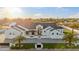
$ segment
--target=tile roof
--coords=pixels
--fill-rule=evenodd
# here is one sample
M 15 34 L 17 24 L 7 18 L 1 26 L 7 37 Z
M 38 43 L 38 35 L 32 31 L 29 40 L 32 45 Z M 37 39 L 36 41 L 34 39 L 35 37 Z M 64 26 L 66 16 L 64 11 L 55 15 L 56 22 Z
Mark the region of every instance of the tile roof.
M 27 23 L 26 24 L 24 23 L 20 23 L 22 24 L 18 24 L 26 28 L 31 29 L 35 29 L 37 25 L 42 25 L 44 29 L 45 28 L 49 26 L 53 27 L 55 29 L 62 29 L 62 27 L 56 25 L 51 23 L 29 23 L 31 24 Z
M 37 25 L 42 25 L 44 29 L 45 28 L 49 26 L 53 27 L 55 29 L 59 29 L 63 27 L 61 27 L 51 23 L 35 23 L 31 26 L 35 28 Z

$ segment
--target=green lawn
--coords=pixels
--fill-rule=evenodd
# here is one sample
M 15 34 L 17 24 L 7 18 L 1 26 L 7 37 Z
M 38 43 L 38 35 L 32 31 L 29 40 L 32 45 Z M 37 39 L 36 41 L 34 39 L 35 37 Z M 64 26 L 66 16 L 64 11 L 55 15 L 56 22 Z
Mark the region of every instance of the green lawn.
M 65 29 L 64 30 L 64 34 L 66 35 L 67 34 L 71 34 L 72 32 L 71 30 Z M 76 34 L 76 32 L 74 32 L 72 33 Z
M 58 43 L 43 43 L 43 47 L 45 50 L 45 48 L 49 49 L 53 49 L 56 48 L 61 49 L 65 48 L 65 44 L 61 43 L 56 44 Z M 20 44 L 23 45 L 20 49 L 28 49 L 35 48 L 35 44 L 33 43 L 29 43 L 25 44 Z M 14 48 L 13 46 L 10 48 L 15 49 L 19 49 L 18 45 L 17 44 Z
M 54 49 L 55 48 L 62 49 L 66 47 L 64 43 L 43 43 L 43 48 Z
M 65 29 L 64 30 L 64 34 L 68 34 L 72 33 L 72 31 Z
M 28 44 L 23 44 L 23 48 L 27 49 L 34 48 L 35 48 L 35 44 L 33 43 L 26 43 Z
M 70 47 L 68 47 L 67 44 L 61 43 L 43 43 L 43 49 L 68 49 L 72 48 L 70 49 L 79 48 L 79 46 L 74 47 L 76 46 Z M 35 48 L 35 43 L 28 43 L 24 44 L 21 45 L 24 45 L 20 48 L 16 45 L 15 47 L 13 46 L 9 48 L 14 49 L 30 49 Z

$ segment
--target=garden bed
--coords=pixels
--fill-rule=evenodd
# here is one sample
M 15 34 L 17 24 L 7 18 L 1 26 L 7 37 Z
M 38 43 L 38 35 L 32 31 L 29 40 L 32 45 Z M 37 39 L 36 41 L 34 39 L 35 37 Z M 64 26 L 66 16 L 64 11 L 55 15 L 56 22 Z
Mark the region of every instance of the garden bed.
M 67 44 L 61 43 L 42 43 L 43 45 L 43 49 L 73 49 L 77 48 L 78 50 L 79 46 L 76 46 L 72 45 L 72 47 L 68 47 Z M 19 48 L 17 43 L 15 46 L 12 46 L 9 48 L 14 49 L 35 49 L 35 43 L 28 43 L 24 44 L 21 44 L 21 47 Z
M 14 49 L 28 49 L 35 48 L 35 44 L 31 43 L 26 43 L 28 44 L 21 44 L 21 47 L 18 46 L 18 44 L 15 44 L 15 46 L 12 46 L 9 48 Z

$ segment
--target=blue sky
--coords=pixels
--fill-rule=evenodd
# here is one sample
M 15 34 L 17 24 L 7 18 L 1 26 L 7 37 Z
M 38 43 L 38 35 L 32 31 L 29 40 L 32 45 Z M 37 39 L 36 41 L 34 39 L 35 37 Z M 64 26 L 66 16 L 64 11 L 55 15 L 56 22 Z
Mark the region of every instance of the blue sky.
M 0 8 L 0 17 L 15 17 L 13 18 L 18 17 L 39 17 L 37 18 L 42 17 L 74 17 L 79 18 L 79 7 L 2 7 L 4 8 Z
M 52 16 L 65 17 L 73 16 L 74 14 L 74 16 L 79 13 L 79 7 L 28 7 L 26 8 L 21 8 L 24 10 L 25 14 L 26 15 L 30 16 L 34 16 L 35 14 L 39 14 L 43 16 Z

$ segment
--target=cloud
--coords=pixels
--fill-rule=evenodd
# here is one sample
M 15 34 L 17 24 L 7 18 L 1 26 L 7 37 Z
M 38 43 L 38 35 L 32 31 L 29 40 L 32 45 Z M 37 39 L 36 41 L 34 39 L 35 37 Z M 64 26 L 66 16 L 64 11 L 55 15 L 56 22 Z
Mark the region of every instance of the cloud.
M 44 14 L 40 13 L 37 13 L 33 15 L 30 17 L 35 18 L 57 18 L 57 16 L 49 15 Z
M 59 8 L 64 8 L 62 7 L 56 7 Z
M 40 18 L 42 18 L 44 15 L 40 13 L 35 14 L 33 17 Z
M 46 16 L 44 14 L 40 13 L 35 13 L 37 14 L 33 14 L 29 17 L 34 18 L 44 18 Z
M 79 18 L 79 13 L 75 13 L 77 14 L 71 15 L 70 14 L 69 18 Z
M 0 8 L 0 18 L 5 18 L 3 17 L 12 18 L 23 17 L 23 10 L 20 8 L 10 7 L 6 7 L 4 8 Z

